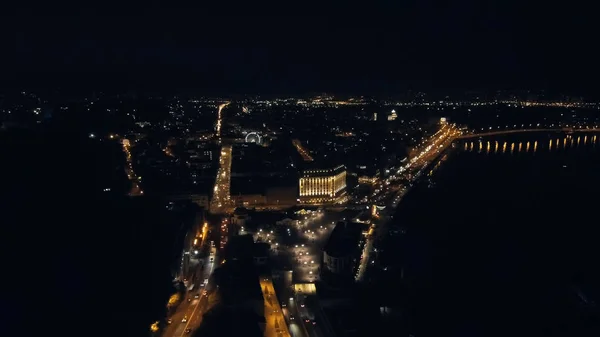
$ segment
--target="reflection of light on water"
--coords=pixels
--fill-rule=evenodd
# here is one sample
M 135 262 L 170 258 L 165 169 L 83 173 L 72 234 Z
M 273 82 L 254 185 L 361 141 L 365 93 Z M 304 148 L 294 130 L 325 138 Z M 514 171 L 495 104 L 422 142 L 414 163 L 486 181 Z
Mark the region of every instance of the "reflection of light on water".
M 550 139 L 548 141 L 548 151 L 565 150 L 572 148 L 578 148 L 584 146 L 596 147 L 597 139 L 597 135 L 589 135 L 589 144 L 588 141 L 588 135 L 574 137 L 569 135 L 568 135 L 562 138 Z M 476 151 L 480 153 L 484 151 L 487 153 L 496 153 L 500 152 L 500 142 L 491 140 L 489 141 L 483 140 L 477 141 L 467 141 L 463 142 L 464 151 L 472 152 Z M 531 149 L 534 154 L 537 151 L 538 141 L 532 141 L 512 142 L 504 141 L 502 144 L 502 153 L 510 152 L 511 154 L 524 152 L 528 153 Z

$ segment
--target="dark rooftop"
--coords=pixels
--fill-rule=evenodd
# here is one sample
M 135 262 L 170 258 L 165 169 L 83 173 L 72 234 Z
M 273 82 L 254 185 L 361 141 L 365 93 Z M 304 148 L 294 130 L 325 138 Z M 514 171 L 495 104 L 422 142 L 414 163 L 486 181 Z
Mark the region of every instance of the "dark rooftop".
M 239 207 L 234 210 L 234 215 L 248 215 L 248 210 L 246 208 L 242 207 Z
M 232 196 L 239 195 L 251 195 L 256 194 L 265 195 L 265 187 L 264 183 L 265 179 L 261 179 L 260 177 L 232 177 L 231 179 L 230 192 Z
M 263 242 L 258 242 L 254 244 L 253 251 L 253 256 L 258 257 L 260 257 L 269 256 L 270 244 Z
M 251 311 L 236 307 L 229 307 L 218 305 L 207 312 L 203 317 L 202 323 L 194 335 L 200 337 L 214 337 L 230 336 L 259 337 L 263 335 L 258 323 L 264 323 L 264 317 L 257 315 Z
M 289 174 L 277 174 L 279 175 L 263 176 L 253 176 L 237 177 L 233 176 L 231 179 L 231 195 L 237 195 L 258 194 L 265 195 L 267 188 L 278 187 L 292 187 L 297 185 L 297 176 L 293 176 Z
M 365 225 L 361 224 L 343 221 L 337 223 L 330 236 L 326 245 L 325 244 L 324 250 L 329 256 L 340 257 L 351 255 L 355 252 Z
M 236 260 L 232 261 L 228 260 L 225 264 L 215 270 L 215 279 L 218 286 L 222 301 L 224 305 L 239 305 L 249 300 L 257 300 L 262 301 L 262 291 L 259 282 L 259 274 L 252 262 Z M 249 258 L 252 259 L 251 253 Z
M 246 234 L 232 237 L 229 241 L 225 249 L 224 253 L 226 260 L 251 260 L 254 246 L 254 241 L 252 235 Z

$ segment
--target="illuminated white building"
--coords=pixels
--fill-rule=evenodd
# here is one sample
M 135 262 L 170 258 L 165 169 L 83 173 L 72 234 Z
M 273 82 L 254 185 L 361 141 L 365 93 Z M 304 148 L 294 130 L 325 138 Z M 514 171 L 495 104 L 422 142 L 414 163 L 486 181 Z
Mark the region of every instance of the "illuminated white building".
M 342 203 L 346 201 L 346 171 L 345 166 L 341 165 L 331 169 L 320 169 L 304 171 L 299 180 L 299 185 L 300 203 L 305 204 L 329 204 Z
M 390 114 L 389 114 L 387 118 L 389 122 L 390 121 L 393 121 L 397 119 L 397 115 L 395 111 L 396 110 L 392 110 Z

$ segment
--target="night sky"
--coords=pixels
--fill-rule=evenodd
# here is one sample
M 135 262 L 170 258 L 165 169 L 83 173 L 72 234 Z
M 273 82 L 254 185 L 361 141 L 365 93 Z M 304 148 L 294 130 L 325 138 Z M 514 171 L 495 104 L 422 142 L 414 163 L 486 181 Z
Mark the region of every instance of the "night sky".
M 547 88 L 578 91 L 597 87 L 595 77 L 600 74 L 597 64 L 598 55 L 591 10 L 566 3 L 556 8 L 524 1 L 488 1 L 463 0 L 449 2 L 425 1 L 353 4 L 349 7 L 327 4 L 291 3 L 276 9 L 243 7 L 233 2 L 228 10 L 188 8 L 164 9 L 144 3 L 124 8 L 137 14 L 104 15 L 92 14 L 91 10 L 79 12 L 67 11 L 60 16 L 55 8 L 44 15 L 7 15 L 2 22 L 3 50 L 0 54 L 1 85 L 81 87 L 115 87 L 196 88 L 227 92 L 334 91 L 375 93 L 379 91 L 392 92 L 406 88 L 490 88 Z M 124 7 L 124 3 L 103 3 L 104 10 Z M 296 12 L 312 12 L 311 16 L 301 14 L 291 15 Z M 220 17 L 211 13 L 231 14 Z

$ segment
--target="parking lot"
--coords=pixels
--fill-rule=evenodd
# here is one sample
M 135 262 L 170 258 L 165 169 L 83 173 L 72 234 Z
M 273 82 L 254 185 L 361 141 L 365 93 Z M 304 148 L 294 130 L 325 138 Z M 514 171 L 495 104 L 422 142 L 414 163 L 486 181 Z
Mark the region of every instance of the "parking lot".
M 293 283 L 300 283 L 314 282 L 318 280 L 322 249 L 326 243 L 329 236 L 337 221 L 344 219 L 344 214 L 337 212 L 318 211 L 302 211 L 296 216 L 296 220 L 281 222 L 277 225 L 260 227 L 253 233 L 255 241 L 268 243 L 271 245 L 272 259 L 277 269 L 293 270 Z

